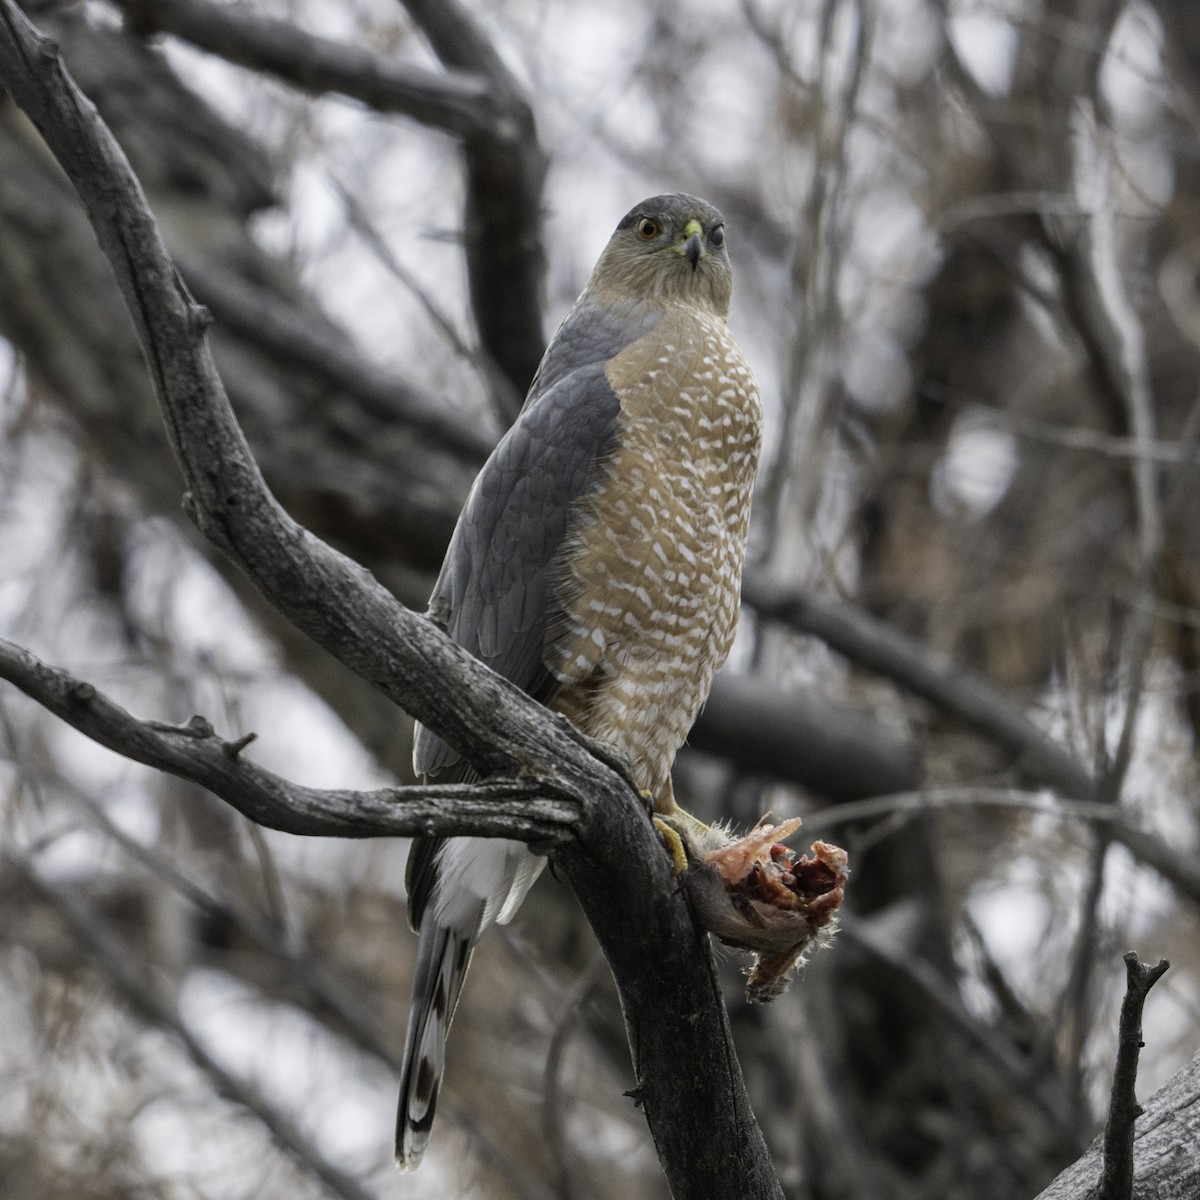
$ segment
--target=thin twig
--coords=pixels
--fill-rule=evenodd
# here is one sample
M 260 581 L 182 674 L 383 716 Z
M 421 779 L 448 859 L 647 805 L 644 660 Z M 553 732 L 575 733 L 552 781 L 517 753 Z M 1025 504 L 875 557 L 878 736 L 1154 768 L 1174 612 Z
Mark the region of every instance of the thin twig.
M 1103 1164 L 1097 1200 L 1132 1200 L 1134 1171 L 1133 1156 L 1135 1120 L 1144 1113 L 1136 1098 L 1136 1082 L 1139 1054 L 1143 1044 L 1141 1022 L 1143 1008 L 1148 992 L 1169 967 L 1168 960 L 1161 960 L 1153 968 L 1140 963 L 1136 953 L 1131 951 L 1123 956 L 1127 974 L 1127 986 L 1120 1013 L 1118 1051 L 1103 1142 Z
M 1132 582 L 1134 593 L 1151 598 L 1162 551 L 1163 533 L 1159 465 L 1145 451 L 1155 443 L 1157 427 L 1155 404 L 1143 326 L 1125 288 L 1117 256 L 1115 220 L 1111 201 L 1112 135 L 1099 126 L 1101 45 L 1092 58 L 1093 68 L 1087 77 L 1093 97 L 1079 106 L 1080 126 L 1064 148 L 1074 153 L 1075 187 L 1083 208 L 1091 212 L 1059 254 L 1068 309 L 1104 384 L 1117 401 L 1126 428 L 1141 453 L 1128 460 L 1136 530 L 1136 563 Z M 1115 750 L 1104 755 L 1095 795 L 1102 802 L 1118 806 L 1134 750 L 1136 729 L 1153 643 L 1154 619 L 1147 605 L 1131 608 L 1123 640 L 1124 712 Z M 1073 1040 L 1072 1062 L 1079 1062 L 1092 1015 L 1090 1010 L 1100 903 L 1103 895 L 1109 831 L 1102 826 L 1097 830 L 1090 877 L 1083 899 L 1077 948 L 1067 990 Z M 1101 25 L 1108 45 L 1120 8 L 1118 4 L 1105 4 Z
M 831 0 L 822 7 L 815 91 L 823 98 L 811 187 L 803 215 L 805 239 L 793 246 L 792 289 L 797 301 L 786 369 L 784 417 L 776 451 L 760 485 L 764 548 L 777 545 L 776 531 L 784 519 L 789 497 L 800 488 L 794 503 L 802 515 L 801 524 L 807 528 L 819 496 L 835 414 L 836 346 L 842 320 L 838 296 L 839 274 L 846 242 L 846 195 L 849 169 L 847 149 L 870 72 L 874 15 L 870 4 L 836 4 Z M 842 18 L 854 21 L 854 39 L 847 51 Z M 838 62 L 839 55 L 848 55 L 849 63 Z
M 196 298 L 211 309 L 220 326 L 346 391 L 370 413 L 385 422 L 402 422 L 428 437 L 435 444 L 473 464 L 481 463 L 494 445 L 494 439 L 475 422 L 465 421 L 463 412 L 384 368 L 374 365 L 353 341 L 332 328 L 326 319 L 312 320 L 301 306 L 282 303 L 276 292 L 256 285 L 211 262 L 175 253 L 183 276 Z
M 596 951 L 577 979 L 562 1010 L 548 1047 L 543 1077 L 542 1125 L 555 1162 L 559 1200 L 578 1200 L 579 1194 L 574 1184 L 568 1158 L 565 1131 L 565 1100 L 560 1078 L 564 1054 L 581 1011 L 592 991 L 605 972 L 606 966 L 602 955 Z
M 121 999 L 150 1023 L 173 1035 L 220 1095 L 242 1107 L 265 1128 L 280 1147 L 301 1168 L 319 1179 L 329 1194 L 344 1200 L 375 1200 L 373 1194 L 315 1150 L 311 1138 L 252 1085 L 226 1069 L 205 1048 L 171 1004 L 131 966 L 127 947 L 73 895 L 43 879 L 35 870 L 12 857 L 6 857 L 5 865 L 58 913 L 95 968 L 107 979 Z
M 450 317 L 416 277 L 397 257 L 358 198 L 335 176 L 329 176 L 329 185 L 337 193 L 345 208 L 349 225 L 359 234 L 381 264 L 415 297 L 430 320 L 458 357 L 470 364 L 492 392 L 498 390 L 504 394 L 491 398 L 497 412 L 513 412 L 520 408 L 521 400 L 512 383 L 486 352 L 469 344 L 461 335 Z M 458 424 L 464 424 L 460 416 Z
M 520 85 L 470 11 L 457 0 L 401 0 L 445 67 L 477 73 L 489 82 L 496 125 L 494 133 L 468 135 L 462 142 L 467 173 L 467 200 L 464 224 L 464 241 L 471 301 L 483 349 L 512 384 L 505 424 L 514 419 L 546 346 L 542 333 L 542 279 L 544 267 L 541 220 L 548 159 L 539 142 L 533 111 Z
M 972 415 L 988 422 L 996 429 L 1024 439 L 1083 453 L 1090 453 L 1121 460 L 1145 458 L 1162 465 L 1192 465 L 1200 461 L 1200 453 L 1194 437 L 1183 436 L 1170 440 L 1118 436 L 1079 426 L 1060 425 L 1043 421 L 1006 409 L 997 409 L 988 399 L 926 377 L 920 384 L 920 397 L 961 410 L 970 407 Z
M 1200 1053 L 1148 1099 L 1143 1119 L 1138 1121 L 1134 1133 L 1134 1162 L 1138 1196 L 1156 1200 L 1191 1200 L 1200 1194 L 1200 1154 L 1189 1152 L 1200 1143 Z M 1083 1156 L 1064 1170 L 1061 1175 L 1038 1196 L 1036 1200 L 1097 1200 L 1097 1182 L 1102 1170 L 1103 1138 L 1097 1138 Z
M 1112 840 L 1126 847 L 1136 858 L 1162 875 L 1180 894 L 1200 906 L 1200 868 L 1194 856 L 1176 849 L 1154 835 L 1134 825 L 1121 810 L 1099 802 L 1057 799 L 1044 793 L 1026 792 L 1003 788 L 932 788 L 925 790 L 845 803 L 819 811 L 805 818 L 804 833 L 809 837 L 826 836 L 833 830 L 848 823 L 907 814 L 913 819 L 927 816 L 936 811 L 960 808 L 993 808 L 1023 810 L 1064 819 L 1086 820 L 1106 828 Z

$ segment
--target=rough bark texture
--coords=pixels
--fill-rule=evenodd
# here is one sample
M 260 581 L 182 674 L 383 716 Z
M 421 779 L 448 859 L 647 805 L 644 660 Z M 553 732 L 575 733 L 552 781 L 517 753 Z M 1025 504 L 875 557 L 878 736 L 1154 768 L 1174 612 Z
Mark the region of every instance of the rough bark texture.
M 763 338 L 754 363 L 767 381 L 777 345 L 783 416 L 822 395 L 829 436 L 782 447 L 778 489 L 764 486 L 755 509 L 780 578 L 747 580 L 752 682 L 720 682 L 691 742 L 679 761 L 679 795 L 747 824 L 772 806 L 877 797 L 850 822 L 822 813 L 853 849 L 849 899 L 862 916 L 779 1005 L 729 1010 L 750 1087 L 788 1194 L 796 1200 L 1025 1200 L 1080 1151 L 1095 1127 L 1080 1050 L 1097 1023 L 1110 916 L 1074 921 L 1080 850 L 1094 822 L 1176 889 L 1151 944 L 1194 978 L 1188 908 L 1200 894 L 1195 856 L 1137 824 L 1163 800 L 1196 828 L 1186 733 L 1172 723 L 1174 702 L 1200 727 L 1195 385 L 1200 339 L 1196 276 L 1199 22 L 1190 1 L 1049 0 L 995 19 L 1017 48 L 1013 88 L 987 92 L 957 58 L 949 13 L 883 38 L 895 6 L 759 0 L 697 25 L 686 6 L 624 4 L 627 30 L 644 22 L 611 111 L 555 72 L 560 24 L 574 5 L 415 4 L 378 24 L 357 5 L 356 43 L 334 43 L 221 1 L 126 2 L 123 31 L 103 1 L 29 0 L 131 157 L 191 292 L 214 313 L 213 354 L 268 484 L 292 517 L 365 566 L 401 601 L 420 607 L 472 474 L 521 394 L 542 346 L 542 228 L 558 218 L 564 265 L 575 245 L 573 170 L 696 189 L 726 209 L 738 272 L 737 317 Z M 266 155 L 180 84 L 145 31 L 163 28 L 305 92 L 354 97 L 311 105 L 291 92 L 272 113 L 321 130 L 332 112 L 356 130 L 387 131 L 387 153 L 418 142 L 439 171 L 434 234 L 461 240 L 471 303 L 449 323 L 476 327 L 505 364 L 482 364 L 467 335 L 430 349 L 404 329 L 414 375 L 375 367 L 302 286 L 292 264 L 255 246 L 249 224 L 274 198 Z M 127 316 L 70 188 L 18 108 L 0 97 L 0 324 L 23 360 L 36 449 L 50 424 L 81 459 L 80 525 L 63 530 L 85 609 L 121 613 L 123 555 L 158 514 L 184 529 L 177 482 Z M 248 940 L 245 921 L 271 883 L 236 812 L 166 778 L 147 802 L 193 839 L 146 848 L 105 825 L 104 840 L 141 864 L 70 890 L 153 962 L 161 927 L 180 930 L 174 979 L 201 961 L 343 1024 L 377 1062 L 387 1063 L 406 987 L 399 906 L 356 892 L 349 922 L 340 890 L 290 878 L 313 902 L 306 957 L 280 935 Z M 527 1101 L 543 1086 L 533 1025 L 486 1026 L 469 993 L 455 1031 L 461 1096 L 479 1098 L 475 1063 L 506 1045 L 506 1078 L 473 1109 L 468 1160 L 498 1196 L 588 1195 L 628 1198 L 615 1174 L 589 1174 L 562 1106 L 563 1143 L 550 1151 Z M 567 994 L 595 946 L 548 871 L 523 911 L 520 935 L 541 942 L 535 971 L 501 935 L 481 947 L 477 975 L 526 1004 L 542 983 L 561 1080 L 591 1081 L 628 1058 L 615 1001 Z M 1139 356 L 1123 362 L 1084 250 L 1095 207 L 1070 192 L 1071 122 L 1090 107 L 1112 158 L 1119 280 L 1142 321 L 1160 438 L 1138 440 L 1128 399 Z M 281 650 L 281 668 L 322 694 L 379 761 L 404 774 L 409 752 L 394 703 L 273 611 L 216 550 L 211 558 Z M 1129 808 L 1116 816 L 1027 794 L 1037 820 L 982 802 L 1015 784 L 1115 799 L 1123 775 L 1103 738 L 1104 714 L 1138 709 L 1122 631 L 1154 614 L 1157 704 L 1147 737 L 1176 740 L 1128 790 Z M 1009 987 L 1003 946 L 972 930 L 973 904 L 1016 863 L 1038 865 L 1053 928 L 1073 945 L 1039 963 L 1036 987 Z M 980 414 L 1015 440 L 1014 477 L 993 511 L 959 511 L 940 489 L 963 418 Z M 761 64 L 766 103 L 747 158 L 695 114 L 730 112 L 708 75 L 740 55 Z M 336 795 L 292 818 L 337 834 L 468 819 L 478 793 L 389 813 L 384 791 L 339 826 Z M 25 745 L 0 742 L 47 804 L 45 834 L 103 819 L 40 748 L 47 721 Z M 1099 75 L 1133 61 L 1117 26 L 1140 29 L 1168 64 L 1141 61 L 1157 92 L 1135 128 L 1105 105 Z M 213 769 L 250 803 L 227 745 L 118 717 L 130 745 Z M 549 737 L 536 717 L 494 761 L 518 777 L 491 826 L 500 832 Z M 892 346 L 894 392 L 859 408 L 851 379 L 879 342 Z M 1163 550 L 1156 580 L 1147 572 L 1145 463 L 1162 464 Z M 788 522 L 791 488 L 847 497 L 860 516 Z M 492 738 L 489 706 L 509 712 L 506 695 L 476 677 L 460 734 Z M 1132 196 L 1146 179 L 1131 145 L 1175 169 L 1175 198 Z M 224 903 L 217 916 L 172 892 L 178 866 L 209 879 Z M 585 814 L 575 775 L 540 814 L 561 832 Z M 895 245 L 891 218 L 913 213 L 930 253 L 919 269 Z M 277 145 L 280 169 L 341 161 L 319 144 Z M 68 957 L 42 948 L 18 901 L 0 911 L 56 973 Z M 340 996 L 308 985 L 320 954 L 334 975 L 358 962 Z M 61 711 L 98 732 L 113 715 L 96 698 Z M 145 662 L 134 638 L 113 656 L 150 677 L 177 647 Z M 412 626 L 422 653 L 451 679 L 460 667 Z M 535 111 L 557 164 L 544 197 Z M 629 1173 L 657 1199 L 660 1183 L 649 1155 Z M 36 1128 L 23 1142 L 38 1163 L 59 1143 Z M 92 664 L 57 651 L 50 631 L 45 656 L 92 675 Z M 75 964 L 66 986 L 90 997 L 95 982 Z M 472 390 L 471 423 L 442 370 Z M 346 225 L 357 237 L 381 212 L 366 205 Z M 261 957 L 222 953 L 231 929 Z M 347 1020 L 356 1003 L 376 1006 L 377 1022 Z M 444 1116 L 455 1135 L 453 1061 Z M 365 619 L 397 620 L 385 596 Z M 962 804 L 940 804 L 934 786 L 961 793 Z M 674 1079 L 695 1089 L 686 1054 Z M 397 669 L 392 694 L 419 684 Z M 412 695 L 433 714 L 446 696 Z M 134 637 L 158 627 L 136 612 Z
M 484 428 L 404 379 L 373 367 L 305 292 L 289 262 L 265 253 L 249 236 L 247 217 L 273 200 L 268 166 L 255 148 L 184 89 L 151 49 L 50 3 L 32 6 L 61 45 L 68 65 L 127 153 L 189 287 L 215 316 L 210 340 L 216 365 L 271 490 L 293 517 L 371 570 L 406 605 L 422 608 L 462 501 L 491 440 Z M 178 484 L 133 331 L 111 276 L 69 186 L 16 106 L 0 99 L 0 326 L 23 350 L 33 371 L 64 405 L 104 467 L 125 482 L 147 511 L 179 519 Z M 839 797 L 904 791 L 916 781 L 912 741 L 865 717 L 856 723 L 835 709 L 813 703 L 805 721 L 761 768 Z M 291 667 L 335 708 L 384 765 L 406 776 L 410 753 L 392 707 L 265 607 L 219 557 L 217 563 L 285 649 Z M 739 690 L 740 720 L 776 726 L 791 701 L 772 685 L 760 684 L 752 697 Z M 693 745 L 726 754 L 735 740 L 711 718 L 698 728 Z M 825 767 L 861 731 L 864 748 L 847 773 Z M 522 393 L 541 352 L 540 334 L 536 351 L 520 342 L 513 354 L 528 370 Z M 503 296 L 492 299 L 497 321 L 511 321 L 517 312 Z M 735 704 L 719 679 L 714 704 L 727 713 Z M 514 245 L 493 231 L 492 250 Z M 491 278 L 508 267 L 488 261 Z M 155 14 L 163 22 L 177 12 L 172 7 Z
M 427 622 L 404 609 L 361 569 L 291 520 L 267 490 L 231 409 L 206 344 L 207 314 L 195 305 L 173 269 L 164 244 L 121 150 L 66 74 L 56 48 L 29 25 L 10 0 L 0 0 L 0 74 L 37 126 L 77 190 L 131 311 L 171 441 L 189 489 L 185 504 L 198 527 L 241 567 L 281 613 L 461 751 L 481 773 L 531 771 L 543 782 L 558 781 L 585 806 L 579 846 L 559 859 L 608 957 L 620 992 L 640 1087 L 647 1089 L 646 1115 L 673 1195 L 685 1199 L 729 1195 L 776 1200 L 782 1196 L 762 1134 L 753 1118 L 727 1025 L 718 979 L 644 809 L 629 782 L 591 753 L 575 730 L 483 667 Z M 695 1105 L 684 1112 L 679 1104 L 685 1096 Z
M 1191 1200 L 1200 1193 L 1200 1055 L 1146 1101 L 1144 1114 L 1136 1121 L 1134 1142 L 1133 1195 L 1137 1200 Z M 1099 1135 L 1083 1157 L 1066 1169 L 1038 1196 L 1036 1200 L 1087 1200 L 1094 1195 L 1101 1176 L 1103 1137 Z

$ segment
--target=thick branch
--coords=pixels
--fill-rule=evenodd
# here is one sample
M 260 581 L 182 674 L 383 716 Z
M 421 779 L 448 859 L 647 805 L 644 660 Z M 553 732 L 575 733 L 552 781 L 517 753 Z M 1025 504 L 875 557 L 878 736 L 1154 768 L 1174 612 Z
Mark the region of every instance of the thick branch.
M 617 782 L 589 753 L 580 734 L 480 664 L 427 621 L 401 606 L 367 573 L 293 521 L 270 494 L 233 415 L 204 338 L 208 313 L 195 305 L 176 272 L 140 188 L 113 137 L 69 78 L 53 45 L 36 33 L 9 0 L 0 7 L 0 64 L 5 84 L 39 129 L 77 189 L 129 306 L 188 490 L 187 509 L 200 530 L 248 574 L 272 604 L 303 631 L 470 757 L 483 774 L 517 774 L 537 752 L 603 789 Z M 461 696 L 444 685 L 449 678 L 463 686 Z
M 483 784 L 426 785 L 365 791 L 312 789 L 289 781 L 245 759 L 240 752 L 248 740 L 225 742 L 201 716 L 181 728 L 137 719 L 89 684 L 43 662 L 10 641 L 0 638 L 0 673 L 38 703 L 98 743 L 130 759 L 202 785 L 257 824 L 298 835 L 334 837 L 449 836 L 468 834 L 519 839 L 544 849 L 573 839 L 582 809 L 566 795 L 548 796 L 551 787 L 532 778 L 491 780 Z
M 543 264 L 541 229 L 542 191 L 547 163 L 539 143 L 532 111 L 518 84 L 467 11 L 454 0 L 411 0 L 406 5 L 447 70 L 437 75 L 303 32 L 289 23 L 232 12 L 198 0 L 117 0 L 140 31 L 168 31 L 232 62 L 268 72 L 311 93 L 332 92 L 353 97 L 382 112 L 398 112 L 462 137 L 468 177 L 465 243 L 472 302 L 483 348 L 513 386 L 505 418 L 512 420 L 543 353 L 541 293 Z
M 920 755 L 910 736 L 880 721 L 779 687 L 761 676 L 745 676 L 729 671 L 718 674 L 707 703 L 687 739 L 690 748 L 726 758 L 745 772 L 799 781 L 809 790 L 839 802 L 916 788 L 921 778 Z
M 473 310 L 483 348 L 513 384 L 517 396 L 524 397 L 545 348 L 542 336 L 542 278 L 544 263 L 541 235 L 542 191 L 548 162 L 538 139 L 533 113 L 518 84 L 490 42 L 458 0 L 402 0 L 445 66 L 481 74 L 490 82 L 497 120 L 496 133 L 469 135 L 463 140 L 468 179 L 465 225 L 465 248 Z M 516 409 L 504 415 L 512 420 Z
M 1135 1125 L 1133 1149 L 1133 1174 L 1137 1185 L 1136 1196 L 1158 1200 L 1193 1200 L 1200 1192 L 1200 1079 L 1199 1054 L 1150 1098 Z M 1036 1200 L 1095 1200 L 1097 1181 L 1101 1173 L 1102 1139 L 1097 1137 L 1084 1156 L 1065 1170 L 1038 1196 Z
M 459 135 L 492 130 L 496 121 L 488 83 L 481 75 L 455 71 L 437 72 L 403 64 L 355 46 L 346 45 L 305 32 L 289 22 L 266 18 L 199 0 L 115 0 L 125 11 L 130 25 L 142 35 L 165 31 L 238 65 L 270 74 L 306 91 L 317 94 L 336 93 L 359 100 L 377 111 L 403 114 L 429 126 Z
M 269 493 L 230 410 L 204 340 L 206 313 L 195 305 L 175 273 L 136 181 L 112 136 L 69 79 L 53 46 L 33 30 L 11 0 L 0 0 L 0 78 L 42 134 L 79 193 L 131 310 L 190 494 L 189 509 L 199 527 L 243 568 L 278 611 L 455 746 L 484 774 L 534 773 L 539 783 L 581 799 L 580 841 L 556 855 L 608 957 L 620 992 L 644 1109 L 672 1191 L 678 1199 L 736 1195 L 751 1200 L 782 1197 L 762 1136 L 750 1109 L 705 935 L 697 931 L 640 801 L 625 776 L 579 733 L 473 659 L 426 621 L 400 606 L 373 578 L 290 519 Z
M 707 936 L 695 926 L 664 853 L 647 851 L 648 830 L 611 805 L 597 806 L 585 843 L 571 846 L 554 856 L 570 882 L 599 941 L 617 984 L 637 1081 L 630 1098 L 644 1111 L 674 1200 L 712 1200 L 716 1197 L 736 1197 L 740 1200 L 782 1200 L 783 1195 L 747 1096 Z

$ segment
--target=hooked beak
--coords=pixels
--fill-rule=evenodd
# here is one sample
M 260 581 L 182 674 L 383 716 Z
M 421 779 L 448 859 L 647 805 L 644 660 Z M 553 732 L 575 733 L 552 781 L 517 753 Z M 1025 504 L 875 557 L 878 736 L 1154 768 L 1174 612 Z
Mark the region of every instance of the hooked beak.
M 704 253 L 704 247 L 702 237 L 702 228 L 697 220 L 693 219 L 687 223 L 684 229 L 686 240 L 682 251 L 694 271 Z

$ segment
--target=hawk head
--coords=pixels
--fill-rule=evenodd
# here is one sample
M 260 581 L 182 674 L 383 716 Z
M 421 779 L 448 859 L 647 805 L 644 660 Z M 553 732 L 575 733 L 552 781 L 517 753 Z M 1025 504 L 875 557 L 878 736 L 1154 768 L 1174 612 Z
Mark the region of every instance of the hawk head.
M 723 319 L 728 314 L 732 290 L 732 272 L 726 248 L 724 216 L 705 200 L 681 193 L 656 196 L 639 203 L 622 219 L 597 263 L 587 289 L 607 300 L 657 301 L 706 308 Z

